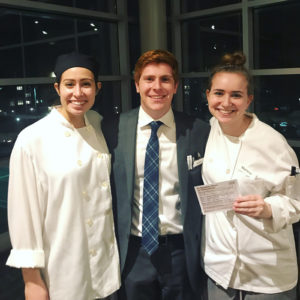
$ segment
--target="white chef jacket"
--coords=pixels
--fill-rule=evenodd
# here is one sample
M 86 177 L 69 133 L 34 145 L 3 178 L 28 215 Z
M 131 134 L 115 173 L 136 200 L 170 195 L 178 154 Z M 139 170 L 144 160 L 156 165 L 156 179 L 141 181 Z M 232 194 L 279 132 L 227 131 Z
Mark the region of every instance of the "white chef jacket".
M 101 116 L 94 111 L 88 111 L 85 116 L 86 127 L 76 129 L 54 108 L 47 116 L 26 128 L 19 134 L 11 155 L 8 195 L 8 212 L 9 230 L 13 248 L 7 261 L 7 265 L 19 268 L 40 268 L 43 277 L 49 290 L 51 300 L 87 300 L 106 297 L 120 287 L 119 260 L 113 221 L 111 192 L 110 185 L 110 155 L 100 128 Z
M 266 124 L 258 120 L 255 115 L 251 114 L 253 119 L 249 127 L 241 137 L 229 137 L 224 135 L 216 118 L 211 118 L 211 130 L 206 149 L 203 165 L 203 177 L 205 184 L 209 184 L 237 178 L 241 195 L 254 194 L 260 194 L 271 206 L 273 219 L 258 219 L 236 213 L 232 210 L 210 213 L 205 216 L 205 226 L 202 247 L 202 253 L 206 274 L 224 288 L 232 288 L 262 293 L 276 293 L 292 289 L 297 283 L 298 274 L 297 263 L 292 224 L 300 220 L 300 194 L 297 200 L 285 196 L 285 181 L 290 172 L 292 165 L 298 166 L 297 157 L 282 135 Z

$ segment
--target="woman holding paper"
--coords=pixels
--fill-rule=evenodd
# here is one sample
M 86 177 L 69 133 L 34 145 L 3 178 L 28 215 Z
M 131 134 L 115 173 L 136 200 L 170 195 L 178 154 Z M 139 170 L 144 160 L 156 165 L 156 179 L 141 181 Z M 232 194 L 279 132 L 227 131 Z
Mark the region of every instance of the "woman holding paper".
M 245 112 L 253 99 L 253 89 L 251 77 L 244 65 L 246 58 L 241 52 L 223 56 L 222 63 L 214 68 L 209 79 L 209 84 L 206 92 L 209 109 L 213 117 L 210 122 L 211 130 L 206 149 L 203 166 L 203 177 L 205 184 L 209 184 L 236 179 L 238 183 L 240 196 L 236 199 L 233 205 L 233 210 L 208 213 L 205 218 L 205 232 L 203 236 L 202 251 L 205 271 L 208 276 L 208 300 L 231 299 L 296 299 L 296 287 L 298 275 L 297 263 L 292 224 L 300 220 L 300 198 L 294 199 L 285 195 L 285 183 L 292 166 L 298 166 L 297 157 L 283 136 L 272 128 L 258 119 L 255 115 Z

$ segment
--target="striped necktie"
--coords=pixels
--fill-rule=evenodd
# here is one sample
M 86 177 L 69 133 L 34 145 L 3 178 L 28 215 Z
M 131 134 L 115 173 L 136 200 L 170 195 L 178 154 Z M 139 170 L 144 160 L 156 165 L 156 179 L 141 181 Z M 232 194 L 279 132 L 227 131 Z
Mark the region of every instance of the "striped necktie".
M 159 121 L 153 121 L 150 123 L 151 129 L 151 135 L 147 145 L 145 158 L 144 173 L 143 200 L 143 207 L 142 230 L 142 245 L 150 256 L 158 247 L 158 217 L 159 197 L 158 193 L 159 187 L 159 143 L 157 135 L 157 130 L 163 123 Z

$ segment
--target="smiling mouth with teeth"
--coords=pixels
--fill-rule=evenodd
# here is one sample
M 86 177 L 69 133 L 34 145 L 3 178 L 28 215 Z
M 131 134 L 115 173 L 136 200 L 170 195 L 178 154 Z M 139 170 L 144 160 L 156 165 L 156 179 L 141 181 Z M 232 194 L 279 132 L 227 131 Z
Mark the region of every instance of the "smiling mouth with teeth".
M 73 104 L 78 105 L 82 105 L 87 102 L 85 101 L 69 101 Z
M 157 99 L 157 100 L 165 98 L 165 95 L 160 95 L 158 96 L 149 96 L 153 99 Z
M 218 111 L 224 114 L 229 114 L 233 112 L 235 112 L 235 110 L 226 110 L 218 109 Z

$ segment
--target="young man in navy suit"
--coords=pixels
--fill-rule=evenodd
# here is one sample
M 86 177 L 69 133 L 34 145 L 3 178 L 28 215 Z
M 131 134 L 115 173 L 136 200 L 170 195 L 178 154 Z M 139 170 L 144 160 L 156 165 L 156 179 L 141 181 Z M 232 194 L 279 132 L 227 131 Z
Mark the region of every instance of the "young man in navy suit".
M 112 176 L 113 193 L 115 197 L 115 219 L 120 252 L 122 279 L 122 285 L 119 295 L 119 300 L 193 300 L 200 299 L 201 287 L 203 278 L 200 261 L 201 223 L 201 211 L 193 188 L 194 184 L 202 184 L 201 173 L 201 164 L 189 171 L 187 163 L 187 156 L 202 160 L 209 131 L 209 125 L 200 120 L 175 111 L 171 107 L 173 96 L 177 90 L 179 81 L 177 60 L 173 54 L 164 50 L 152 50 L 143 54 L 138 60 L 135 67 L 134 78 L 137 92 L 140 94 L 141 104 L 139 108 L 121 114 L 116 123 L 104 121 L 102 125 L 112 156 L 113 165 Z M 151 121 L 161 121 L 157 133 L 159 148 L 158 214 L 158 244 L 153 253 L 149 253 L 143 241 L 144 174 L 146 149 L 151 133 Z

